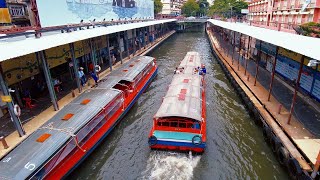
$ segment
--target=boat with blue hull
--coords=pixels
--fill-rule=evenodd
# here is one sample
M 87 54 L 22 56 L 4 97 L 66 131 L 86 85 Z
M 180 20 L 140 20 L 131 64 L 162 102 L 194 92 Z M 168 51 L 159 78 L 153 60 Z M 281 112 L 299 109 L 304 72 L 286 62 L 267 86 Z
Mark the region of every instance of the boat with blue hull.
M 103 140 L 121 120 L 133 105 L 155 77 L 158 69 L 154 58 L 146 56 L 139 56 L 122 65 L 119 69 L 113 71 L 106 77 L 100 81 L 97 87 L 87 90 L 77 97 L 69 104 L 63 108 L 47 122 L 27 138 L 0 161 L 0 179 L 60 179 L 64 177 L 80 164 Z
M 153 119 L 153 126 L 150 132 L 148 141 L 151 149 L 156 149 L 180 151 L 190 151 L 198 153 L 203 153 L 206 146 L 206 111 L 205 88 L 205 84 L 204 77 L 201 73 L 200 66 L 201 68 L 200 55 L 196 52 L 188 52 L 175 72 L 176 72 L 160 107 Z

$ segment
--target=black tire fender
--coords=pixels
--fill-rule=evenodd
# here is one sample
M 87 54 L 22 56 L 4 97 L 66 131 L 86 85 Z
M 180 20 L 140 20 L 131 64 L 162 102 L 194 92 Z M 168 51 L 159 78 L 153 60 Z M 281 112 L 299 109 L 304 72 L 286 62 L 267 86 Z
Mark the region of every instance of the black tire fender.
M 195 135 L 192 139 L 192 143 L 197 146 L 201 144 L 202 144 L 202 139 L 199 135 Z M 199 139 L 197 142 L 197 138 L 199 138 Z
M 156 136 L 153 136 L 153 135 L 149 137 L 148 143 L 151 147 L 152 146 L 157 144 L 157 140 Z
M 302 174 L 302 170 L 299 163 L 298 162 L 295 158 L 290 158 L 288 161 L 288 168 L 289 174 L 292 179 L 298 179 Z
M 271 130 L 269 126 L 265 124 L 264 123 L 263 129 L 263 133 L 264 139 L 267 141 L 265 142 L 270 142 L 270 139 L 272 131 Z
M 270 139 L 270 141 L 271 147 L 273 152 L 276 153 L 277 151 L 281 146 L 281 142 L 279 138 L 277 136 L 273 135 L 272 135 Z
M 290 155 L 288 151 L 285 147 L 282 146 L 278 148 L 277 152 L 277 156 L 280 164 L 286 167 L 289 159 L 290 157 Z

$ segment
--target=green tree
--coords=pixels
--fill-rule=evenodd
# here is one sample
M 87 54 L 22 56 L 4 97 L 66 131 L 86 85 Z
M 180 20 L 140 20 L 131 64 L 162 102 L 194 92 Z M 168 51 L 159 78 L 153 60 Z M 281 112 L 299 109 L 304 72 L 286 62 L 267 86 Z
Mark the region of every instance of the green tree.
M 181 9 L 182 13 L 183 14 L 188 17 L 189 16 L 194 16 L 199 12 L 200 8 L 198 3 L 194 0 L 188 0 L 182 7 Z
M 202 16 L 207 15 L 209 7 L 209 2 L 208 4 L 207 0 L 199 0 L 198 2 L 199 8 L 200 8 L 198 12 L 199 16 Z
M 231 11 L 232 13 L 232 17 L 236 17 L 234 16 L 240 17 L 244 15 L 242 14 L 241 13 L 241 9 L 247 9 L 248 7 L 248 3 L 242 0 L 215 0 L 213 5 L 209 8 L 209 12 L 208 13 L 210 16 L 215 15 L 219 15 L 227 18 L 231 17 Z M 231 10 L 232 7 L 232 12 Z
M 163 5 L 161 1 L 162 0 L 154 0 L 154 13 L 155 15 L 161 12 L 163 7 Z

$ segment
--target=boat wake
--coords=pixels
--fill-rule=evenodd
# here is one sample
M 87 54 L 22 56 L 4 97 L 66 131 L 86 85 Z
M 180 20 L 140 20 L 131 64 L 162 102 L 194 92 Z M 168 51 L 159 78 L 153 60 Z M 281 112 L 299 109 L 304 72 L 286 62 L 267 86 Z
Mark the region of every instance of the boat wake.
M 164 179 L 187 180 L 192 179 L 193 175 L 193 171 L 199 162 L 201 157 L 200 155 L 194 156 L 190 153 L 189 154 L 169 152 L 167 151 L 152 151 L 149 158 L 147 167 L 143 174 L 142 180 L 143 179 L 151 179 L 160 180 Z

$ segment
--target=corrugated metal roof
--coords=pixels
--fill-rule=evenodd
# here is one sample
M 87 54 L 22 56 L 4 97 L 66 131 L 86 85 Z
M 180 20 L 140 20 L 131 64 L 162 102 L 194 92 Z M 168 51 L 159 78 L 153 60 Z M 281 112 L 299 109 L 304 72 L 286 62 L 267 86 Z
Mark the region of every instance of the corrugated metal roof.
M 119 69 L 111 72 L 110 76 L 108 76 L 100 82 L 98 88 L 87 90 L 62 109 L 39 129 L 34 132 L 25 140 L 6 156 L 5 155 L 4 160 L 0 161 L 0 179 L 25 179 L 31 174 L 35 172 L 68 141 L 71 139 L 70 133 L 71 134 L 75 134 L 109 103 L 116 97 L 120 95 L 121 91 L 111 88 L 121 80 L 134 79 L 134 74 L 138 75 L 135 68 L 130 68 L 126 74 L 119 74 L 120 71 L 134 63 L 136 68 L 141 70 L 154 59 L 152 57 L 140 56 L 141 57 L 136 57 L 126 63 Z M 52 135 L 43 143 L 36 142 L 37 139 L 45 133 Z M 68 114 L 72 114 L 68 120 L 61 120 Z M 29 167 L 35 167 L 31 170 L 25 167 L 28 163 L 33 165 Z M 52 127 L 61 130 L 51 130 L 44 127 Z M 64 132 L 61 131 L 69 131 L 70 134 Z M 86 105 L 81 104 L 87 101 Z M 4 162 L 9 158 L 9 162 Z
M 0 62 L 17 57 L 37 52 L 55 47 L 66 44 L 91 38 L 128 30 L 133 29 L 159 24 L 167 23 L 176 21 L 176 19 L 170 19 L 168 20 L 160 20 L 143 22 L 117 25 L 105 27 L 98 27 L 91 29 L 81 30 L 69 33 L 63 33 L 46 36 L 39 38 L 27 38 L 23 40 L 12 42 L 6 42 L 0 41 Z
M 190 73 L 178 74 L 174 75 L 173 79 L 166 94 L 160 107 L 155 116 L 155 118 L 172 117 L 183 117 L 190 118 L 195 120 L 202 121 L 202 76 L 198 75 L 198 73 L 194 74 L 193 69 L 198 67 L 201 63 L 199 54 L 195 52 L 192 52 L 187 54 L 183 61 L 181 62 L 180 67 L 189 67 L 193 71 Z M 190 56 L 195 56 L 191 59 L 195 59 L 194 61 L 190 61 Z
M 221 27 L 244 34 L 269 43 L 277 46 L 285 48 L 292 51 L 320 61 L 320 49 L 319 51 L 320 43 L 320 38 L 314 38 L 295 34 L 272 30 L 253 26 L 248 26 L 247 24 L 239 23 L 234 23 L 215 20 L 210 19 L 208 22 Z

